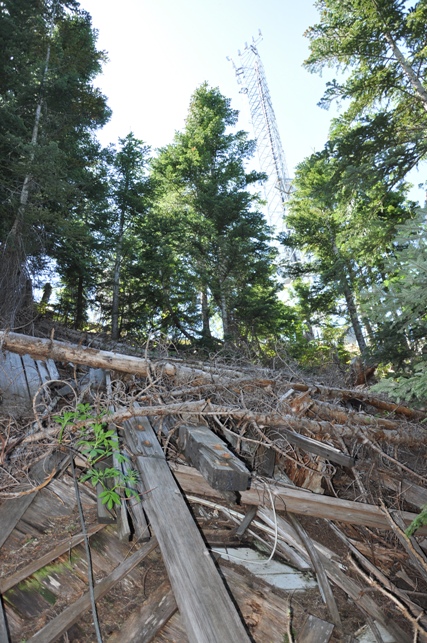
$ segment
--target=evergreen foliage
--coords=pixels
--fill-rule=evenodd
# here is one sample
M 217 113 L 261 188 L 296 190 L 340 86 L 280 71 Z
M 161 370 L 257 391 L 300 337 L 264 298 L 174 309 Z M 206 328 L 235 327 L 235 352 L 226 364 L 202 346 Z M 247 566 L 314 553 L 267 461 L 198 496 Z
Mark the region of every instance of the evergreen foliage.
M 0 315 L 6 325 L 14 327 L 20 307 L 32 303 L 31 275 L 61 253 L 61 248 L 73 243 L 73 236 L 63 236 L 73 230 L 73 216 L 90 192 L 91 178 L 89 168 L 99 148 L 91 139 L 95 129 L 105 123 L 109 116 L 105 99 L 93 85 L 93 79 L 99 72 L 105 55 L 96 49 L 96 37 L 89 14 L 80 10 L 77 2 L 56 0 L 5 1 L 0 5 L 0 30 L 3 36 L 0 53 L 0 151 L 4 163 L 0 172 L 0 241 L 2 245 Z
M 237 112 L 231 109 L 229 101 L 217 90 L 202 84 L 193 95 L 184 131 L 176 134 L 174 142 L 162 150 L 153 164 L 153 177 L 157 184 L 157 196 L 155 215 L 164 234 L 161 253 L 166 253 L 165 269 L 162 273 L 162 287 L 170 319 L 186 337 L 199 337 L 208 342 L 212 340 L 212 319 L 216 313 L 220 316 L 224 340 L 234 342 L 243 337 L 261 337 L 272 331 L 281 312 L 281 305 L 276 296 L 277 288 L 274 265 L 275 252 L 270 244 L 270 232 L 259 209 L 260 203 L 258 195 L 250 188 L 264 178 L 262 174 L 245 171 L 245 163 L 254 153 L 254 144 L 243 131 L 229 132 L 237 123 Z

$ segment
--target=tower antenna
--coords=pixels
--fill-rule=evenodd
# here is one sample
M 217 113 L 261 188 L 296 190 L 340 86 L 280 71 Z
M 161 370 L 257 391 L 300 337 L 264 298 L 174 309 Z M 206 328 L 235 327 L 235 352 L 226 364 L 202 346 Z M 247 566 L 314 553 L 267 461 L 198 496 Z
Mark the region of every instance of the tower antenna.
M 241 87 L 240 92 L 246 94 L 248 98 L 253 129 L 257 144 L 257 149 L 261 171 L 267 175 L 267 179 L 264 185 L 264 191 L 267 204 L 267 222 L 277 232 L 285 231 L 285 206 L 290 194 L 291 184 L 275 115 L 263 65 L 256 46 L 262 39 L 261 31 L 259 30 L 258 38 L 253 38 L 251 43 L 246 43 L 243 51 L 238 50 L 239 65 L 229 58 L 233 65 L 238 83 Z

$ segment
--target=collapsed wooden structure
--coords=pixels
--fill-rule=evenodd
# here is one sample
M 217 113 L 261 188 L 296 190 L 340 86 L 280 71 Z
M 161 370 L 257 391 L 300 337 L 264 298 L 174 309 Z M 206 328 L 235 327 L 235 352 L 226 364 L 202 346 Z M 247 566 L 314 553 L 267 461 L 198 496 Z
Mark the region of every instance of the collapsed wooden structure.
M 0 543 L 1 577 L 0 641 L 54 641 L 71 634 L 91 605 L 81 529 L 32 561 L 18 560 L 12 573 L 5 564 L 15 550 L 22 551 L 28 538 L 43 542 L 52 522 L 67 521 L 75 513 L 79 495 L 86 513 L 95 516 L 88 530 L 97 578 L 93 590 L 97 601 L 125 580 L 136 594 L 142 583 L 144 599 L 106 640 L 218 642 L 295 640 L 300 643 L 354 640 L 336 593 L 342 591 L 379 642 L 386 631 L 393 641 L 427 640 L 427 527 L 421 527 L 411 539 L 403 533 L 427 500 L 424 460 L 427 438 L 423 413 L 372 396 L 366 388 L 340 389 L 290 377 L 289 372 L 216 362 L 193 363 L 120 354 L 46 339 L 1 332 L 0 388 L 14 411 L 31 403 L 33 417 L 24 430 L 17 421 L 1 432 L 1 462 L 9 482 L 0 489 Z M 130 499 L 112 513 L 97 501 L 96 493 L 73 477 L 74 447 L 79 429 L 78 422 L 58 449 L 59 426 L 54 417 L 64 405 L 88 398 L 106 424 L 118 431 L 122 448 L 139 472 L 139 500 Z M 218 562 L 213 534 L 197 525 L 195 507 L 211 517 L 219 514 L 233 525 L 220 538 L 230 548 L 245 538 L 261 544 L 299 570 L 315 575 L 324 607 L 299 619 L 290 607 L 291 598 L 242 573 L 238 566 Z M 147 598 L 144 593 L 144 563 L 159 550 L 168 576 Z M 28 467 L 25 484 L 12 469 L 22 461 Z M 99 370 L 78 374 L 77 365 Z M 84 470 L 85 462 L 76 460 L 77 470 Z

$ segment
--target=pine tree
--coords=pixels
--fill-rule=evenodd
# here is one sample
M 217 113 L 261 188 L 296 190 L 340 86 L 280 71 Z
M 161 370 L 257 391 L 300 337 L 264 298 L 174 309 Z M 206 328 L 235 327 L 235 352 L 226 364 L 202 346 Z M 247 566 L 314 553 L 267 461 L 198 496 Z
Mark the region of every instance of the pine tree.
M 5 0 L 0 7 L 0 31 L 6 35 L 0 51 L 0 80 L 1 104 L 0 153 L 9 163 L 0 169 L 1 218 L 0 316 L 4 324 L 13 328 L 24 308 L 32 302 L 31 271 L 40 270 L 44 259 L 54 256 L 58 237 L 64 229 L 63 220 L 71 218 L 75 205 L 82 197 L 80 180 L 93 149 L 90 138 L 93 131 L 107 120 L 109 113 L 104 98 L 92 85 L 93 78 L 100 70 L 104 55 L 96 50 L 95 36 L 88 13 L 79 10 L 77 2 L 56 0 L 33 0 L 29 2 Z
M 241 333 L 245 323 L 245 306 L 250 308 L 256 298 L 266 314 L 277 288 L 274 275 L 274 252 L 270 245 L 270 232 L 259 209 L 259 197 L 248 189 L 264 178 L 257 172 L 245 172 L 245 163 L 254 153 L 254 144 L 243 131 L 229 131 L 236 125 L 238 113 L 230 107 L 230 102 L 216 89 L 209 88 L 206 83 L 198 88 L 192 97 L 184 131 L 176 134 L 174 142 L 162 150 L 153 164 L 154 174 L 161 197 L 158 208 L 158 215 L 182 231 L 178 246 L 173 247 L 174 259 L 181 273 L 179 279 L 192 294 L 188 299 L 192 304 L 190 318 L 196 313 L 196 330 L 207 342 L 211 337 L 211 320 L 215 310 L 220 313 L 224 341 L 235 341 Z M 185 326 L 185 319 L 179 322 Z

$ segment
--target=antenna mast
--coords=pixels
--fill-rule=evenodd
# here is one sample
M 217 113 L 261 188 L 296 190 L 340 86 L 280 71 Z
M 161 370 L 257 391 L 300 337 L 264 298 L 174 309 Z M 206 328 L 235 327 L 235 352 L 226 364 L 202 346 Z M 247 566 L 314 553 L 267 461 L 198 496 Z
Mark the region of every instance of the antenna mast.
M 285 204 L 289 197 L 291 184 L 270 95 L 264 70 L 256 45 L 263 39 L 260 31 L 257 39 L 252 38 L 252 44 L 245 43 L 244 52 L 238 51 L 240 66 L 236 65 L 230 58 L 234 68 L 238 83 L 241 87 L 240 92 L 247 95 L 249 102 L 252 123 L 256 139 L 260 168 L 268 177 L 264 185 L 265 196 L 267 203 L 267 222 L 278 232 L 284 231 Z

